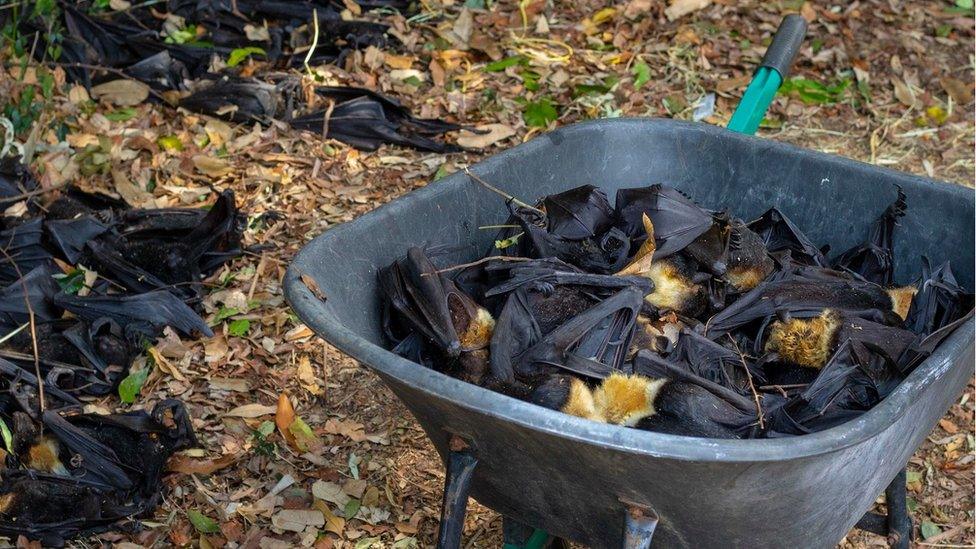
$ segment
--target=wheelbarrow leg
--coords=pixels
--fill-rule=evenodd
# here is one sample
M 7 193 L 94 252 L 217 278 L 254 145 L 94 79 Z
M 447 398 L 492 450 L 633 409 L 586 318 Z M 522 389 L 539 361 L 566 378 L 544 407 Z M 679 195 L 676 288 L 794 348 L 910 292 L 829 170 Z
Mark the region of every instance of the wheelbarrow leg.
M 856 527 L 888 538 L 889 546 L 894 549 L 909 549 L 913 528 L 912 521 L 907 504 L 906 469 L 902 469 L 885 490 L 887 514 L 883 515 L 870 512 L 865 514 L 856 525 Z
M 913 526 L 907 503 L 906 469 L 902 469 L 886 489 L 887 522 L 889 546 L 895 549 L 909 549 Z
M 452 450 L 448 457 L 442 511 L 437 544 L 437 549 L 458 549 L 460 545 L 469 491 L 474 471 L 478 460 L 464 448 L 463 450 Z
M 648 549 L 651 545 L 651 541 L 658 522 L 658 517 L 654 511 L 645 507 L 632 504 L 628 506 L 625 516 L 625 529 L 624 534 L 623 549 Z

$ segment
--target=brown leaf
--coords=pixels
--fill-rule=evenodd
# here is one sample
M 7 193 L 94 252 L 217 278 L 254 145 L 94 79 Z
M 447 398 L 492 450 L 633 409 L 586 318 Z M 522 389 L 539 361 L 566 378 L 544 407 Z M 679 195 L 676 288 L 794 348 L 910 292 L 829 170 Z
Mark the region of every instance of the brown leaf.
M 943 88 L 956 103 L 960 105 L 967 105 L 973 98 L 973 87 L 972 82 L 966 83 L 960 80 L 947 76 L 941 78 L 940 82 Z
M 673 0 L 668 8 L 665 9 L 665 14 L 670 21 L 673 21 L 683 16 L 706 7 L 711 4 L 711 0 Z
M 943 430 L 950 434 L 954 434 L 958 432 L 959 429 L 957 425 L 951 421 L 947 419 L 940 419 L 939 424 Z
M 648 238 L 643 243 L 631 262 L 616 274 L 621 276 L 628 275 L 639 275 L 646 272 L 650 269 L 652 263 L 653 255 L 656 250 L 656 243 L 654 237 L 654 228 L 650 219 L 646 214 L 642 214 L 642 221 Z
M 748 85 L 752 78 L 752 75 L 744 75 L 739 77 L 726 79 L 720 81 L 715 85 L 716 92 L 725 93 L 739 88 L 743 88 Z
M 325 294 L 321 289 L 316 281 L 309 275 L 304 273 L 300 275 L 300 279 L 313 294 L 320 299 L 324 301 L 328 299 Z
M 465 130 L 463 130 L 457 139 L 458 145 L 467 148 L 483 148 L 508 138 L 515 134 L 515 130 L 506 124 L 496 123 L 479 126 L 476 129 L 485 131 L 487 133 L 476 133 Z
M 319 527 L 325 525 L 325 519 L 323 515 L 319 510 L 305 509 L 284 509 L 275 514 L 272 518 L 272 525 L 283 530 L 298 532 L 303 532 L 308 526 Z
M 904 105 L 910 107 L 915 106 L 915 96 L 908 85 L 900 79 L 894 78 L 892 81 L 894 89 L 894 96 Z
M 232 464 L 237 460 L 237 456 L 233 455 L 227 455 L 217 458 L 195 459 L 185 455 L 175 455 L 167 462 L 167 470 L 185 474 L 198 474 L 209 475 Z
M 138 81 L 126 79 L 118 79 L 100 84 L 91 88 L 92 94 L 98 99 L 103 99 L 121 107 L 128 107 L 138 105 L 147 99 L 150 87 Z
M 297 375 L 300 383 L 303 388 L 313 395 L 318 396 L 324 393 L 317 379 L 315 373 L 308 355 L 302 355 L 299 359 L 297 370 Z
M 282 392 L 279 396 L 277 407 L 275 414 L 275 423 L 278 428 L 287 439 L 288 427 L 294 422 L 296 415 L 295 411 L 287 393 Z
M 324 530 L 342 536 L 345 525 L 345 519 L 338 517 L 332 512 L 324 501 L 318 499 L 314 501 L 314 505 L 322 514 L 325 520 Z
M 817 12 L 815 8 L 810 1 L 806 1 L 808 2 L 804 2 L 800 9 L 800 13 L 803 18 L 809 23 L 815 21 L 817 18 Z
M 206 175 L 213 177 L 218 177 L 226 174 L 231 171 L 231 167 L 226 161 L 205 155 L 194 155 L 191 160 L 197 170 Z
M 267 415 L 276 414 L 276 407 L 254 403 L 240 406 L 233 409 L 224 414 L 224 417 L 234 417 L 252 419 Z

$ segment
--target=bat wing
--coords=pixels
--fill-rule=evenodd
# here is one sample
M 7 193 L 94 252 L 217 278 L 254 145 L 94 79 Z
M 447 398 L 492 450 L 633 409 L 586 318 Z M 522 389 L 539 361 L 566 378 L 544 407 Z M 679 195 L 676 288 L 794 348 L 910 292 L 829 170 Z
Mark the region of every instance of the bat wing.
M 621 229 L 633 239 L 645 235 L 642 217 L 645 213 L 652 220 L 656 244 L 655 259 L 661 259 L 683 249 L 693 242 L 712 227 L 713 217 L 711 213 L 700 207 L 676 189 L 660 185 L 654 185 L 649 187 L 617 190 L 615 208 Z
M 771 253 L 782 251 L 789 251 L 793 258 L 803 263 L 825 267 L 830 266 L 823 254 L 801 230 L 793 223 L 791 219 L 776 208 L 772 208 L 757 219 L 747 224 L 747 227 L 760 236 L 765 243 L 767 250 Z
M 606 195 L 603 191 L 591 185 L 585 185 L 554 195 L 547 196 L 543 201 L 548 220 L 548 232 L 563 239 L 572 240 L 580 240 L 601 235 L 613 225 L 614 215 Z
M 906 194 L 899 188 L 897 198 L 872 224 L 868 240 L 846 251 L 834 260 L 833 265 L 835 269 L 846 270 L 856 273 L 865 279 L 887 287 L 892 284 L 894 268 L 893 237 L 894 229 L 899 218 L 905 215 L 907 209 Z
M 93 322 L 101 318 L 109 318 L 130 329 L 140 325 L 147 326 L 154 336 L 166 326 L 170 326 L 186 335 L 201 334 L 209 338 L 214 334 L 197 313 L 174 295 L 166 291 L 154 291 L 133 295 L 76 296 L 62 292 L 53 297 L 54 304 L 71 312 L 82 319 Z

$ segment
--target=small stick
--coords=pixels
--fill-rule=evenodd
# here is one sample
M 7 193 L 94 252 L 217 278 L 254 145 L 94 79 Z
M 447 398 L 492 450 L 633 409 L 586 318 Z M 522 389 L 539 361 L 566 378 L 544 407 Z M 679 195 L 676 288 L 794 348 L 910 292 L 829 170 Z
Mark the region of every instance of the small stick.
M 38 195 L 60 189 L 66 186 L 68 184 L 65 182 L 45 188 L 37 189 L 17 195 L 9 197 L 0 197 L 0 204 L 16 202 Z
M 544 211 L 526 203 L 503 191 L 492 185 L 472 172 L 466 167 L 464 169 L 465 174 L 489 190 L 496 193 L 517 205 L 520 207 L 545 215 Z
M 256 288 L 257 282 L 262 273 L 263 272 L 266 260 L 266 256 L 265 253 L 262 253 L 251 282 L 247 297 L 248 303 L 252 300 Z
M 764 423 L 762 410 L 758 393 L 754 385 L 752 377 L 744 356 L 739 348 L 737 343 L 731 334 L 727 334 L 730 340 L 731 340 L 736 352 L 739 356 L 746 373 L 748 382 L 756 404 L 757 410 L 757 417 L 760 429 L 764 429 Z
M 39 404 L 39 411 L 43 413 L 46 408 L 45 401 L 44 384 L 40 369 L 40 357 L 37 342 L 36 327 L 34 311 L 30 302 L 30 294 L 22 273 L 16 262 L 9 254 L 5 248 L 0 247 L 0 252 L 4 255 L 14 268 L 22 287 L 25 305 L 28 312 L 29 325 L 32 342 L 33 356 L 34 360 L 35 374 L 37 380 Z
M 478 229 L 481 230 L 499 229 L 508 228 L 520 228 L 520 225 L 511 225 L 504 224 L 500 225 L 489 225 L 479 226 Z
M 759 387 L 760 390 L 779 389 L 787 389 L 802 388 L 807 386 L 809 384 L 784 384 L 782 385 L 768 385 Z
M 29 323 L 26 323 L 13 330 L 4 336 L 0 338 L 0 344 L 4 343 L 22 331 L 29 326 Z
M 493 260 L 519 262 L 526 261 L 532 261 L 533 259 L 529 258 L 510 256 L 490 256 L 468 263 L 457 265 L 436 271 L 433 273 L 424 273 L 423 277 L 432 274 L 440 274 L 479 265 Z
M 328 106 L 324 114 L 323 121 L 322 136 L 322 140 L 327 139 L 329 128 L 329 124 L 332 113 L 335 105 L 335 101 L 330 98 Z

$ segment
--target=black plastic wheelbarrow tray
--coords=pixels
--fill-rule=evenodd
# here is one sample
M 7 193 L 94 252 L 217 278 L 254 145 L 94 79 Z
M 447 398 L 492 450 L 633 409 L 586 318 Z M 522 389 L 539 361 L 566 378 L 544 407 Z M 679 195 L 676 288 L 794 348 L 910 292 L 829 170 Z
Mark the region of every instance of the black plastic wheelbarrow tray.
M 286 297 L 301 319 L 323 338 L 376 372 L 411 410 L 449 467 L 444 515 L 455 524 L 470 484 L 470 496 L 500 513 L 558 536 L 596 547 L 619 547 L 644 535 L 657 517 L 654 547 L 829 547 L 835 545 L 862 517 L 960 393 L 973 372 L 974 320 L 962 325 L 884 401 L 854 421 L 817 433 L 793 438 L 758 440 L 711 440 L 668 435 L 591 422 L 510 398 L 409 362 L 384 349 L 376 273 L 412 246 L 435 245 L 461 246 L 444 263 L 473 261 L 491 246 L 492 232 L 477 228 L 506 220 L 504 200 L 458 172 L 318 236 L 297 255 L 285 278 Z M 815 241 L 841 251 L 863 239 L 870 222 L 896 197 L 896 184 L 906 192 L 909 208 L 896 234 L 897 279 L 906 283 L 919 273 L 921 254 L 937 263 L 951 258 L 959 283 L 970 289 L 973 283 L 974 190 L 704 125 L 669 120 L 617 119 L 583 123 L 559 129 L 478 163 L 471 172 L 525 202 L 587 183 L 602 186 L 612 198 L 616 189 L 662 183 L 675 186 L 710 208 L 725 208 L 748 220 L 774 205 L 790 217 Z M 327 298 L 319 299 L 300 278 L 309 275 Z

